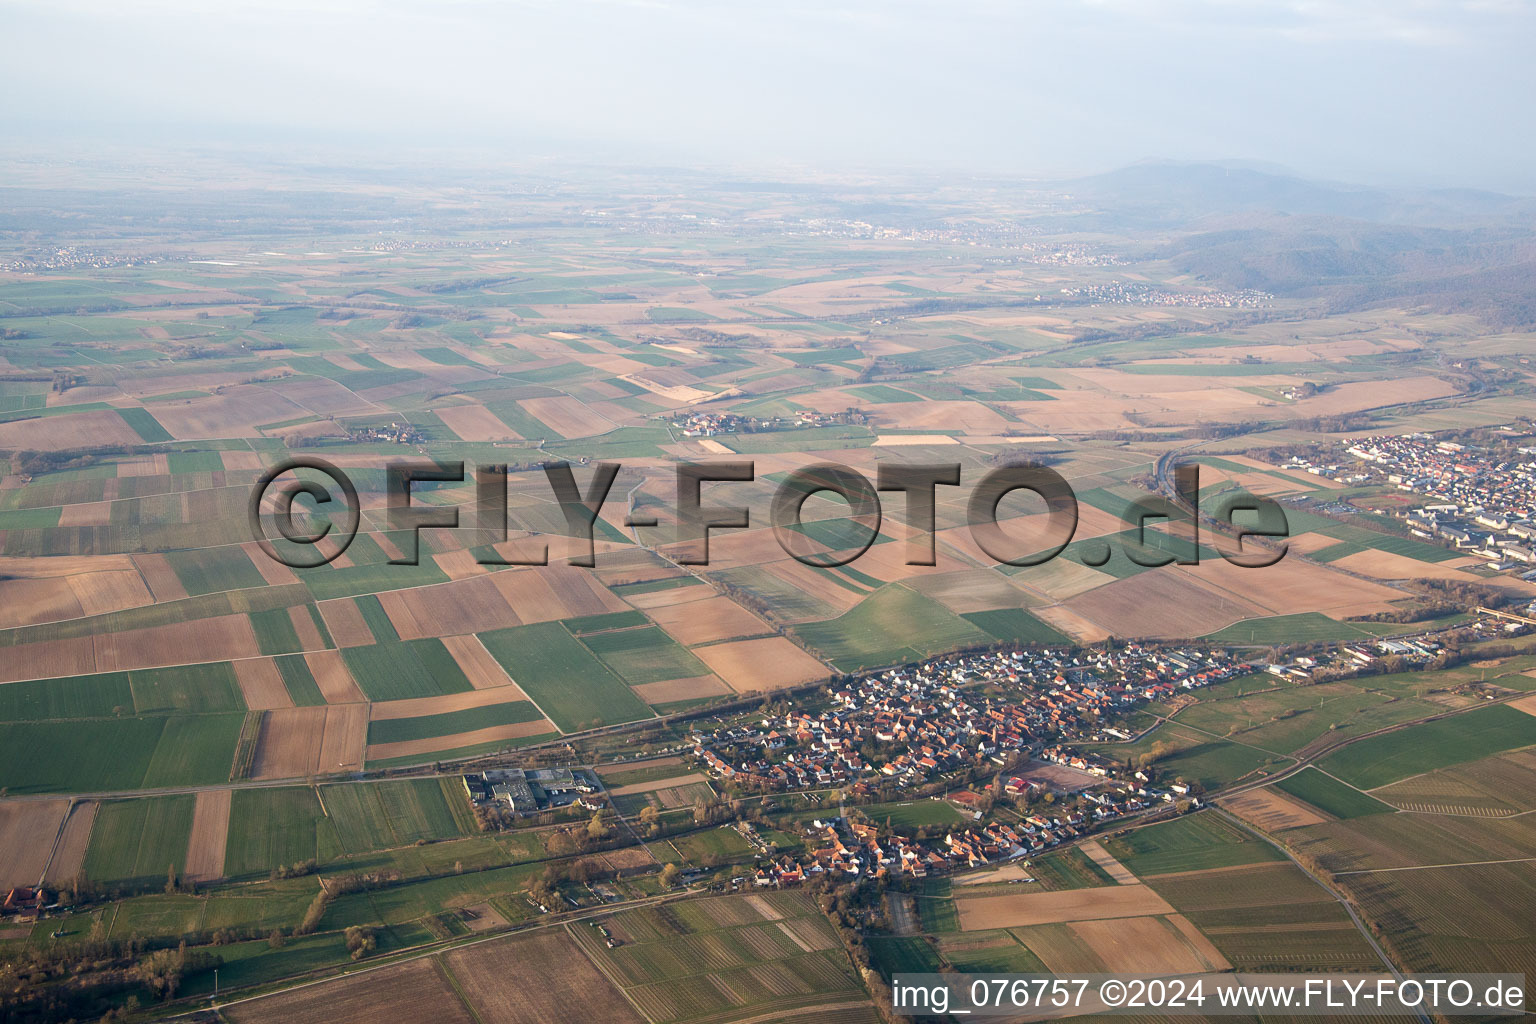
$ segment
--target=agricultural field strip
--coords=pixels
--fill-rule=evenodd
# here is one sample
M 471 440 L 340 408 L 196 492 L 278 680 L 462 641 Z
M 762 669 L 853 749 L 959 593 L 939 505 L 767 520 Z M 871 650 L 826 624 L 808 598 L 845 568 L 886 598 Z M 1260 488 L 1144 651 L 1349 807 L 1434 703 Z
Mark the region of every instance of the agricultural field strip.
M 1474 867 L 1520 863 L 1536 863 L 1536 857 L 1506 859 L 1436 864 L 1341 870 L 1332 872 L 1335 876 L 1388 873 L 1464 867 Z
M 519 685 L 519 689 L 522 689 L 524 697 L 555 730 L 563 735 L 563 732 L 558 725 L 538 703 L 530 692 Z M 485 653 L 493 662 L 497 661 L 478 634 L 470 634 Z M 507 672 L 508 678 L 512 678 L 511 673 Z M 516 685 L 516 679 L 512 680 Z

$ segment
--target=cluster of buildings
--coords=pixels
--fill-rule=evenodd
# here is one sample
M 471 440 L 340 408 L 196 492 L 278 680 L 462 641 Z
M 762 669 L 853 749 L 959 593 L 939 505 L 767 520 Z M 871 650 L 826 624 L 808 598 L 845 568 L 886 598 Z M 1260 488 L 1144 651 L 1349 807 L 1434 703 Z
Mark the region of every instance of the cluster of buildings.
M 1519 449 L 1516 458 L 1503 458 L 1451 440 L 1438 440 L 1427 433 L 1369 438 L 1348 444 L 1347 452 L 1398 489 L 1426 497 L 1429 502 L 1400 514 L 1413 534 L 1485 557 L 1499 568 L 1528 568 L 1536 564 L 1536 447 Z
M 1275 297 L 1269 293 L 1252 289 L 1229 291 L 1194 292 L 1170 291 L 1139 283 L 1114 281 L 1107 283 L 1060 288 L 1061 293 L 1069 298 L 1092 303 L 1218 308 L 1258 309 L 1267 308 Z
M 744 416 L 731 413 L 689 410 L 672 419 L 672 426 L 684 437 L 710 437 L 720 434 L 766 432 L 864 422 L 867 417 L 855 408 L 840 412 L 830 413 L 811 410 L 799 410 L 789 415 L 763 418 Z
M 472 806 L 499 805 L 519 817 L 576 804 L 592 810 L 600 810 L 605 804 L 594 796 L 601 791 L 597 779 L 586 769 L 552 768 L 548 769 L 491 769 L 462 777 L 466 792 Z
M 749 788 L 787 790 L 888 782 L 905 789 L 986 761 L 1006 765 L 1011 755 L 1047 738 L 1092 741 L 1127 737 L 1108 723 L 1113 714 L 1139 702 L 1218 682 L 1252 668 L 1221 651 L 1191 647 L 1164 649 L 1132 643 L 1118 648 L 1086 652 L 1048 651 L 997 652 L 935 659 L 912 669 L 892 669 L 855 679 L 832 694 L 828 707 L 814 711 L 792 710 L 779 718 L 694 733 L 694 753 L 714 776 Z
M 787 854 L 769 856 L 759 863 L 752 877 L 753 884 L 758 887 L 795 885 L 827 873 L 876 878 L 906 875 L 920 879 L 946 866 L 945 858 L 920 842 L 897 835 L 879 836 L 877 827 L 837 818 L 815 820 L 808 832 L 808 852 L 798 858 Z

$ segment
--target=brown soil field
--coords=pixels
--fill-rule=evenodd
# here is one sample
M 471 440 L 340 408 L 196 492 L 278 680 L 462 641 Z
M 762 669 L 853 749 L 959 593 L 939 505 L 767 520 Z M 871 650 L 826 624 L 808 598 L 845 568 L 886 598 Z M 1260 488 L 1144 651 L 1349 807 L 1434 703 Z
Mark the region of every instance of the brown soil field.
M 362 768 L 369 708 L 361 704 L 341 704 L 316 707 L 301 707 L 278 709 L 266 712 L 262 721 L 251 775 L 252 779 L 289 778 Z
M 1287 404 L 1284 408 L 1296 418 L 1328 416 L 1391 405 L 1430 400 L 1455 394 L 1456 390 L 1451 383 L 1434 377 L 1422 376 L 1390 380 L 1344 382 L 1334 385 L 1315 397 Z
M 48 865 L 54 843 L 69 807 L 68 799 L 40 801 L 0 802 L 0 889 L 37 885 Z
M 66 555 L 29 557 L 25 556 L 0 557 L 0 576 L 11 578 L 42 578 L 65 577 L 104 571 L 136 571 L 135 563 L 128 554 L 103 554 L 101 555 L 79 556 Z
M 240 613 L 147 628 L 94 636 L 97 672 L 181 664 L 186 662 L 190 651 L 202 661 L 219 661 L 258 657 L 261 653 L 248 616 Z
M 828 668 L 784 637 L 775 637 L 730 642 L 693 649 L 693 653 L 738 693 L 755 692 L 780 688 L 829 676 Z
M 259 471 L 263 469 L 263 463 L 260 455 L 252 451 L 231 451 L 220 452 L 222 462 L 225 470 L 234 472 L 249 471 Z
M 140 554 L 133 556 L 133 560 L 148 586 L 156 602 L 167 602 L 187 598 L 188 594 L 168 562 L 162 554 Z
M 1285 539 L 1288 547 L 1296 552 L 1303 554 L 1309 554 L 1340 543 L 1337 539 L 1322 533 L 1308 532 Z
M 374 644 L 375 639 L 360 611 L 351 597 L 318 602 L 317 606 L 335 643 L 341 648 Z
M 479 1024 L 457 997 L 434 956 L 366 972 L 365 974 L 307 986 L 221 1009 L 222 1014 L 236 1024 L 376 1024 L 380 1021 L 431 1021 L 435 1024 Z M 510 967 L 501 975 L 509 985 L 519 976 L 520 971 Z
M 59 578 L 0 580 L 0 629 L 80 617 L 84 612 L 68 579 Z
M 1010 881 L 1022 881 L 1033 877 L 1026 868 L 1018 864 L 1011 864 L 998 868 L 956 876 L 953 882 L 954 886 L 964 886 L 988 884 Z
M 1057 630 L 1081 643 L 1097 643 L 1107 638 L 1110 634 L 1106 629 L 1063 606 L 1033 609 L 1031 613 Z
M 1348 576 L 1319 564 L 1287 559 L 1265 568 L 1247 569 L 1235 566 L 1220 557 L 1204 560 L 1197 566 L 1184 567 L 1170 566 L 1167 571 L 1190 576 L 1208 589 L 1226 594 L 1236 602 L 1246 601 L 1270 616 L 1315 611 L 1337 618 L 1354 614 L 1365 614 L 1391 610 L 1390 602 L 1404 599 L 1405 594 L 1389 587 Z
M 614 424 L 575 398 L 560 396 L 556 397 L 527 399 L 517 402 L 523 409 L 556 432 L 568 438 L 576 438 L 604 433 L 613 428 Z
M 623 598 L 630 604 L 637 608 L 647 610 L 691 603 L 716 596 L 717 592 L 708 585 L 695 585 L 678 587 L 646 593 L 633 594 Z
M 248 558 L 268 585 L 278 586 L 300 582 L 290 567 L 270 557 L 254 542 L 248 542 L 241 546 Z
M 309 651 L 323 649 L 325 645 L 308 605 L 296 605 L 289 608 L 288 613 L 302 650 Z
M 97 808 L 97 802 L 88 800 L 76 802 L 70 812 L 47 870 L 46 881 L 52 885 L 74 880 L 82 871 Z
M 789 561 L 790 557 L 779 544 L 772 531 L 767 529 L 735 530 L 711 530 L 709 541 L 709 559 L 707 568 L 711 570 Z M 697 541 L 689 544 L 675 542 L 662 546 L 662 551 L 671 558 L 687 552 L 697 552 L 703 549 Z
M 600 778 L 610 776 L 627 773 L 636 770 L 685 764 L 685 759 L 680 756 L 669 756 L 638 760 L 633 762 L 608 765 L 598 768 L 597 772 Z
M 484 406 L 476 404 L 441 407 L 434 410 L 451 431 L 465 441 L 485 441 L 516 440 L 520 436 Z
M 424 756 L 447 750 L 486 743 L 517 739 L 549 733 L 554 734 L 560 730 L 544 718 L 532 721 L 484 728 L 445 736 L 367 746 L 366 759 L 373 760 L 409 756 Z
M 724 595 L 704 600 L 653 609 L 649 616 L 682 644 L 691 645 L 738 637 L 761 635 L 773 631 L 762 619 Z
M 319 750 L 325 727 L 326 707 L 295 707 L 269 711 L 263 716 L 251 769 L 251 779 L 302 777 L 316 772 Z
M 110 524 L 112 502 L 106 501 L 65 505 L 61 510 L 57 526 L 66 527 L 99 526 Z
M 1139 917 L 1125 919 L 1088 921 L 1071 924 L 1070 929 L 1106 964 L 1113 965 L 1114 971 L 1130 974 L 1166 975 L 1174 973 L 1229 970 L 1231 966 L 1206 937 L 1181 915 L 1172 915 L 1167 918 Z
M 1000 574 L 990 570 L 974 569 L 919 578 L 909 581 L 908 586 L 927 597 L 934 599 L 956 613 L 966 613 L 1008 607 L 1022 607 L 1026 602 L 1026 593 Z
M 518 622 L 533 623 L 626 610 L 630 607 L 605 588 L 586 570 L 562 564 L 553 564 L 547 567 L 533 567 L 498 571 L 489 577 L 500 592 Z M 506 620 L 502 625 L 513 624 Z
M 292 707 L 293 703 L 274 660 L 270 656 L 233 662 L 234 670 L 244 701 L 250 710 L 267 710 Z
M 985 434 L 997 434 L 1016 426 L 1001 415 L 979 402 L 962 401 L 934 401 L 894 403 L 875 407 L 873 412 L 877 422 L 902 429 L 927 429 L 960 430 L 966 433 Z
M 0 682 L 89 674 L 95 671 L 94 643 L 91 637 L 76 638 L 21 645 L 7 649 L 6 656 L 0 663 Z
M 1261 610 L 1230 595 L 1206 589 L 1199 576 L 1178 576 L 1166 569 L 1155 569 L 1113 582 L 1071 599 L 1064 603 L 1069 610 L 1099 625 L 1116 636 L 1191 637 L 1207 634 L 1246 617 L 1262 614 Z M 1252 570 L 1256 575 L 1266 570 Z
M 476 689 L 464 692 L 398 700 L 371 704 L 370 721 L 378 721 L 420 717 L 497 705 L 526 699 L 522 691 L 513 684 L 491 689 Z
M 956 899 L 962 931 L 974 931 L 1030 925 L 1094 920 L 1174 913 L 1173 908 L 1149 887 L 1138 883 L 1111 887 L 1038 893 L 1026 893 Z
M 617 796 L 645 793 L 665 789 L 678 787 L 700 782 L 709 782 L 707 777 L 699 772 L 675 777 L 646 782 L 636 783 L 611 789 L 608 793 Z
M 251 385 L 227 388 L 222 394 L 183 403 L 172 403 L 157 407 L 154 416 L 170 434 L 179 439 L 245 437 L 256 436 L 256 425 L 297 419 L 307 414 L 308 410 L 290 401 L 277 389 Z
M 1531 715 L 1536 716 L 1536 693 L 1528 696 L 1522 697 L 1510 702 L 1511 707 Z
M 646 1024 L 618 988 L 595 966 L 563 929 L 544 929 L 532 935 L 480 943 L 443 954 L 446 961 L 481 1020 L 501 1024 L 582 1024 L 590 1021 L 605 1024 Z
M 338 651 L 317 651 L 304 654 L 305 661 L 321 692 L 328 704 L 362 703 L 367 699 L 357 686 Z
M 196 794 L 194 816 L 186 857 L 185 877 L 194 881 L 209 881 L 222 877 L 233 789 L 215 789 L 202 791 Z
M 1138 878 L 1107 851 L 1097 840 L 1081 844 L 1080 850 L 1106 872 L 1118 885 L 1138 884 Z
M 734 692 L 713 674 L 695 677 L 637 685 L 630 687 L 640 699 L 652 705 L 706 697 L 730 695 Z
M 143 440 L 114 410 L 98 410 L 64 415 L 15 420 L 0 424 L 0 449 L 26 449 L 46 451 L 107 445 L 139 445 Z
M 376 595 L 400 637 L 407 640 L 477 632 L 521 624 L 522 620 L 515 614 L 494 582 L 500 573 L 423 587 L 386 592 Z
M 327 705 L 324 730 L 317 766 L 320 773 L 363 769 L 367 734 L 367 706 L 358 704 Z
M 521 691 L 475 636 L 443 636 L 442 642 L 471 684 L 477 690 L 510 688 L 521 695 Z
M 1222 806 L 1267 832 L 1325 823 L 1330 818 L 1272 788 L 1262 788 L 1219 801 Z
M 1381 580 L 1396 580 L 1429 578 L 1470 582 L 1476 582 L 1476 577 L 1442 563 L 1438 564 L 1423 562 L 1413 558 L 1385 551 L 1367 550 L 1350 555 L 1330 563 L 1342 569 Z
M 154 603 L 154 599 L 137 570 L 127 569 L 87 573 L 70 577 L 68 581 L 76 596 L 85 615 L 96 615 Z
M 476 562 L 476 554 L 466 547 L 454 550 L 437 552 L 433 557 L 439 568 L 451 580 L 459 580 L 488 574 L 488 568 Z
M 657 863 L 655 858 L 650 852 L 649 848 L 643 845 L 625 847 L 604 853 L 601 857 L 613 870 L 627 870 L 645 868 L 652 866 Z

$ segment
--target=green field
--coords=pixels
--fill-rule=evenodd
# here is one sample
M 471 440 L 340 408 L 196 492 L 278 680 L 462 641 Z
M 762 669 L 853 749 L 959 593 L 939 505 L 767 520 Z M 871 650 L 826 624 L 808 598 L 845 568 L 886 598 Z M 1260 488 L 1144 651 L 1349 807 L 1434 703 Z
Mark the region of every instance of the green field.
M 291 655 L 274 659 L 274 663 L 278 669 L 289 697 L 296 706 L 319 706 L 327 703 L 303 655 Z
M 1123 864 L 1140 877 L 1283 860 L 1283 855 L 1267 842 L 1257 838 L 1214 812 L 1205 812 L 1130 831 L 1126 835 L 1113 837 L 1102 844 Z
M 32 721 L 102 717 L 113 717 L 134 712 L 134 702 L 128 672 L 114 672 L 94 675 L 17 682 L 0 685 L 0 721 Z
M 1317 766 L 1360 789 L 1371 789 L 1417 774 L 1480 759 L 1507 750 L 1536 744 L 1536 717 L 1503 705 L 1474 710 L 1362 740 L 1325 756 Z
M 231 546 L 165 552 L 165 557 L 189 595 L 195 596 L 222 591 L 265 586 L 265 581 L 241 547 Z
M 482 641 L 503 668 L 564 733 L 653 716 L 652 712 L 631 690 L 558 622 L 516 627 L 479 634 Z
M 201 713 L 244 711 L 246 707 L 231 664 L 226 662 L 198 665 L 135 670 L 128 673 L 135 711 L 140 714 L 164 712 Z
M 504 703 L 427 716 L 378 720 L 370 723 L 368 730 L 368 744 L 379 744 L 454 735 L 480 728 L 534 721 L 542 717 L 537 708 L 529 701 L 509 701 Z
M 179 874 L 184 869 L 194 813 L 195 797 L 190 794 L 105 802 L 98 808 L 85 861 L 85 873 L 92 881 L 140 886 L 164 884 L 171 866 Z
M 915 828 L 923 826 L 953 826 L 964 820 L 959 812 L 945 800 L 919 800 L 906 802 L 869 805 L 858 809 L 873 823 L 883 827 L 888 821 L 893 827 L 906 828 Z
M 979 612 L 962 613 L 961 617 L 998 640 L 1020 643 L 1053 644 L 1065 644 L 1070 643 L 1066 637 L 1022 608 L 1004 608 Z
M 0 777 L 11 795 L 45 792 L 123 791 L 140 788 L 168 721 L 162 717 L 60 722 L 0 723 Z M 224 777 L 212 781 L 226 781 L 232 749 L 224 760 Z
M 461 783 L 454 778 L 323 786 L 320 793 L 345 850 L 354 853 L 405 846 L 420 840 L 444 840 L 470 834 L 474 825 L 468 811 L 468 796 Z
M 332 836 L 335 832 L 325 818 L 314 791 L 305 787 L 237 789 L 232 797 L 224 872 L 232 878 L 257 874 L 264 875 L 276 867 L 313 859 L 326 863 L 336 851 L 333 843 L 321 844 L 320 835 Z
M 234 754 L 245 718 L 243 712 L 226 714 L 173 717 L 166 720 L 164 729 L 141 783 L 144 788 L 154 788 L 211 784 L 229 781 Z
M 694 677 L 709 674 L 706 666 L 657 626 L 649 626 L 582 635 L 581 642 L 614 673 L 631 685 Z
M 348 668 L 358 685 L 371 701 L 384 701 L 465 692 L 473 688 L 453 657 L 437 638 L 408 641 L 381 642 L 373 645 L 345 648 L 342 653 Z
M 1341 782 L 1315 767 L 1309 766 L 1298 773 L 1275 783 L 1275 787 L 1337 818 L 1346 819 L 1381 813 L 1392 813 L 1395 808 Z
M 941 605 L 901 585 L 886 586 L 843 615 L 827 621 L 796 626 L 795 633 L 844 671 L 918 661 L 928 654 L 955 648 L 992 642 L 993 637 Z

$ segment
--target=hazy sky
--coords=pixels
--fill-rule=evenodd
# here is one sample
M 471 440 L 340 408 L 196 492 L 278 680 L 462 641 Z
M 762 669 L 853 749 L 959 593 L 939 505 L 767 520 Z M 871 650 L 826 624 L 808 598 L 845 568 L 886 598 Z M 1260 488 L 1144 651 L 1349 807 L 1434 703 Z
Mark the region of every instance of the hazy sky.
M 1145 157 L 1263 159 L 1314 175 L 1373 181 L 1469 185 L 1536 192 L 1531 106 L 1536 97 L 1536 0 L 851 0 L 705 3 L 700 0 L 559 0 L 406 2 L 402 0 L 154 0 L 0 0 L 0 129 L 13 156 L 41 137 L 146 134 L 194 143 L 208 138 L 386 140 L 402 149 L 479 146 L 509 157 L 590 149 L 600 159 L 689 165 L 934 166 L 1030 176 L 1104 170 Z

